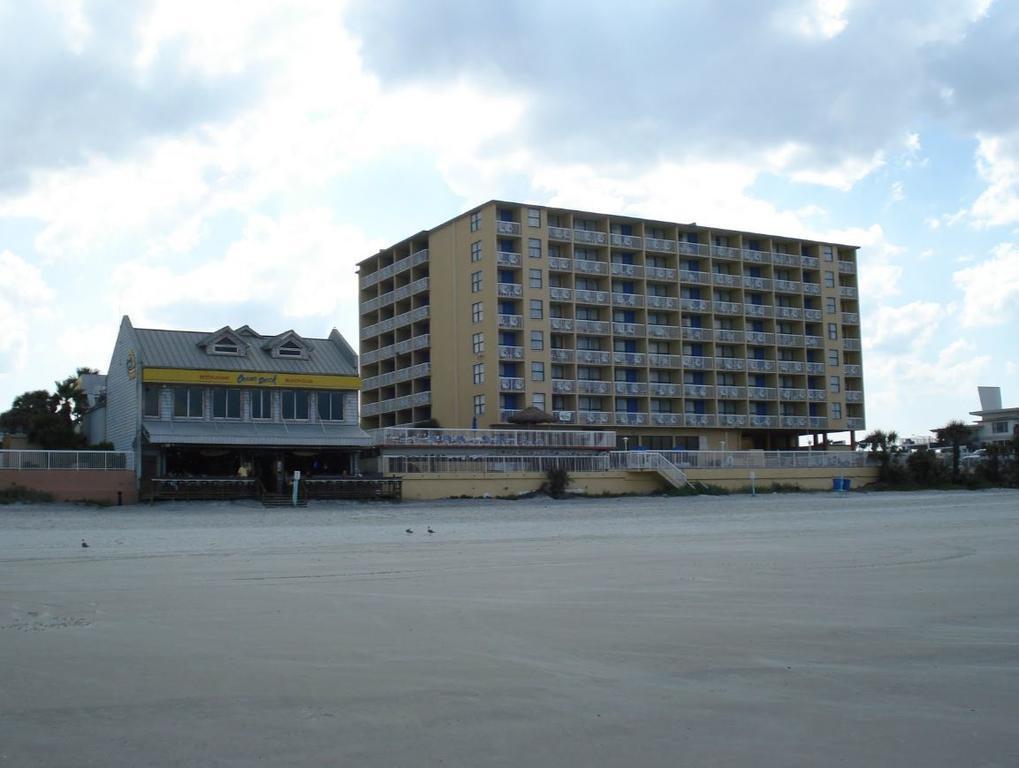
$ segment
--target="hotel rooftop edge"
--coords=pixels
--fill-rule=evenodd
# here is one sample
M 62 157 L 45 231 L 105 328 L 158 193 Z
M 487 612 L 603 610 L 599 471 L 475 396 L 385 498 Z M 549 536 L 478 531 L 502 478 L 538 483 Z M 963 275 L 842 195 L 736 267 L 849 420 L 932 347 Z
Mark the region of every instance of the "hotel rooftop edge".
M 361 418 L 364 428 L 420 424 L 434 419 L 443 427 L 485 427 L 506 422 L 512 413 L 532 404 L 553 414 L 562 426 L 615 429 L 622 436 L 654 448 L 794 448 L 798 436 L 865 428 L 856 246 L 502 201 L 490 201 L 431 229 L 422 231 L 359 263 L 360 360 L 362 380 Z

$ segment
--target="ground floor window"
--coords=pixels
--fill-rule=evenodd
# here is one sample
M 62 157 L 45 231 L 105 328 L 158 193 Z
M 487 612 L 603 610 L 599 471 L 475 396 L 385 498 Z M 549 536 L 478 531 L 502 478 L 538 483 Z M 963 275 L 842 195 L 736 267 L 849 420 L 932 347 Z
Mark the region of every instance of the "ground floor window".
M 252 390 L 250 393 L 251 419 L 272 419 L 272 390 Z
M 212 390 L 212 409 L 214 418 L 225 418 L 240 419 L 240 390 L 233 389 L 216 388 Z
M 191 386 L 178 386 L 173 389 L 174 399 L 174 417 L 181 418 L 201 418 L 203 414 L 203 404 L 204 388 Z
M 281 393 L 281 402 L 282 418 L 285 420 L 305 420 L 309 419 L 309 403 L 308 392 L 304 390 L 283 390 Z
M 319 418 L 324 421 L 341 421 L 343 418 L 343 405 L 344 393 L 340 391 L 320 391 L 317 396 Z

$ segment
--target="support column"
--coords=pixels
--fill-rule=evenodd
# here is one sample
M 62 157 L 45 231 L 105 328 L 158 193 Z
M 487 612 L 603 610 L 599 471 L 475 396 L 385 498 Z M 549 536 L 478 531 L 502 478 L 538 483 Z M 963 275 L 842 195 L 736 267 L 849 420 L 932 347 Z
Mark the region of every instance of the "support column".
M 828 434 L 826 431 L 824 434 L 823 432 L 823 446 L 824 450 L 828 450 L 829 447 Z
M 855 436 L 855 431 L 851 430 L 850 433 L 850 444 L 852 450 L 856 450 L 857 444 Z

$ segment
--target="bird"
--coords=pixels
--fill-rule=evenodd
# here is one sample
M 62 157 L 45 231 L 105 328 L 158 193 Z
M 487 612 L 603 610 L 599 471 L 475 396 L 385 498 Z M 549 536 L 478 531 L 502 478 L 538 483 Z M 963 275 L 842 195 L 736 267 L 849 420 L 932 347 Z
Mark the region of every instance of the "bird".
M 89 546 L 85 540 L 83 539 L 82 538 L 81 547 L 84 548 L 88 548 Z
M 413 534 L 413 530 L 411 528 L 407 528 L 405 532 L 408 534 Z
M 427 528 L 427 533 L 432 534 L 436 533 L 435 532 L 429 525 Z

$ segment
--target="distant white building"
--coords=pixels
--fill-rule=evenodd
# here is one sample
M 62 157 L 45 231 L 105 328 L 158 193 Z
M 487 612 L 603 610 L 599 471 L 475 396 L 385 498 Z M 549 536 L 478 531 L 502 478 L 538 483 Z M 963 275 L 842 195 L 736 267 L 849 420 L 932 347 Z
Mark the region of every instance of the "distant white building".
M 980 386 L 978 390 L 981 405 L 981 409 L 970 414 L 980 418 L 976 425 L 978 430 L 976 438 L 981 444 L 1010 442 L 1014 437 L 1019 436 L 1019 407 L 1003 408 L 1000 387 L 990 387 Z

